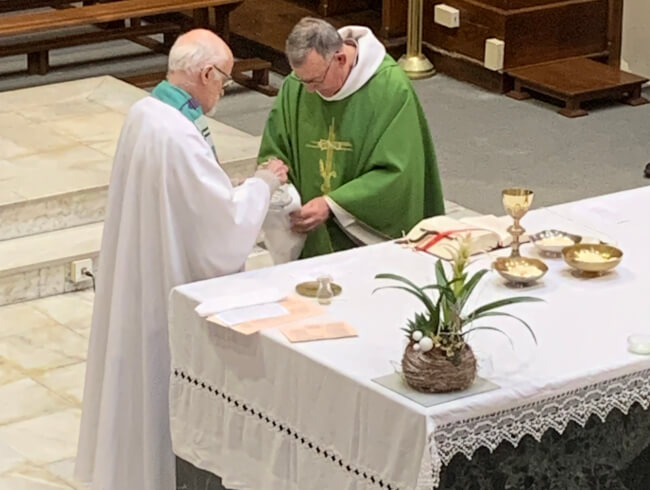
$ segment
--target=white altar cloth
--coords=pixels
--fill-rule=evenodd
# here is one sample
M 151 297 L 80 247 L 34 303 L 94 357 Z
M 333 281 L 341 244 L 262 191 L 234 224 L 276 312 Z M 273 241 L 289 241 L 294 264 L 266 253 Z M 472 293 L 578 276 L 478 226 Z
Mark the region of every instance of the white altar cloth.
M 407 295 L 398 291 L 370 292 L 381 283 L 373 278 L 378 272 L 397 272 L 420 284 L 434 282 L 434 258 L 389 243 L 178 287 L 170 295 L 170 340 L 173 366 L 170 393 L 172 438 L 175 453 L 196 466 L 221 476 L 226 487 L 235 489 L 272 490 L 432 489 L 437 485 L 442 466 L 460 451 L 469 457 L 482 445 L 492 449 L 506 439 L 516 445 L 526 433 L 539 439 L 550 427 L 562 432 L 570 420 L 583 424 L 591 414 L 604 418 L 614 407 L 625 412 L 636 402 L 647 408 L 650 403 L 650 357 L 631 354 L 626 351 L 628 334 L 650 332 L 650 262 L 648 248 L 650 241 L 650 186 L 629 191 L 532 211 L 521 222 L 530 233 L 550 228 L 608 239 L 624 250 L 624 259 L 614 272 L 598 278 L 580 279 L 573 276 L 562 259 L 545 259 L 550 269 L 539 285 L 524 290 L 510 289 L 494 271 L 486 276 L 474 299 L 477 304 L 513 295 L 526 294 L 543 298 L 546 303 L 512 305 L 505 310 L 529 321 L 537 336 L 538 346 L 510 319 L 492 321 L 515 339 L 516 356 L 499 335 L 477 334 L 470 341 L 481 363 L 481 375 L 498 384 L 501 388 L 427 408 L 371 381 L 392 371 L 390 361 L 400 361 L 405 341 L 401 328 L 420 306 Z M 328 317 L 349 322 L 360 334 L 355 338 L 292 344 L 275 328 L 248 337 L 207 322 L 193 311 L 197 304 L 220 295 L 244 292 L 250 285 L 264 283 L 289 293 L 300 279 L 326 271 L 343 287 L 343 294 L 328 307 Z M 505 250 L 477 259 L 472 268 L 488 268 L 495 256 L 510 253 Z M 537 256 L 531 245 L 525 245 L 522 253 Z

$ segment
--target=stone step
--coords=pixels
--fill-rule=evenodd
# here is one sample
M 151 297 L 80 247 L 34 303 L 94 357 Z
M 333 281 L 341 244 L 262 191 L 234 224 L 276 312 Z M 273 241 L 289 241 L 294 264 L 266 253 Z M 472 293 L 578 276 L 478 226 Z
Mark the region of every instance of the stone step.
M 0 241 L 7 240 L 94 223 L 103 222 L 105 214 L 105 206 L 108 193 L 108 183 L 103 185 L 85 188 L 57 194 L 51 194 L 29 199 L 17 199 L 0 205 Z M 256 166 L 256 156 L 240 160 L 223 162 L 222 166 L 235 184 L 253 174 Z
M 0 242 L 0 306 L 21 302 L 42 297 L 75 291 L 92 287 L 92 282 L 90 278 L 77 283 L 72 280 L 72 262 L 83 259 L 92 259 L 94 273 L 97 269 L 103 227 L 103 223 L 94 223 Z M 246 271 L 272 265 L 270 254 L 260 246 L 256 246 L 247 260 Z
M 17 238 L 83 225 L 100 222 L 104 220 L 105 205 L 108 189 L 108 185 L 103 185 L 70 192 L 28 199 L 21 199 L 0 205 L 0 242 Z
M 71 263 L 76 260 L 89 258 L 93 260 L 93 269 L 96 269 L 100 246 L 103 223 L 91 224 L 8 240 L 0 241 L 0 306 L 52 295 L 84 289 L 92 286 L 91 278 L 75 284 L 71 277 Z
M 0 306 L 52 295 L 84 289 L 92 286 L 92 281 L 88 279 L 77 283 L 73 282 L 71 267 L 73 261 L 90 258 L 93 262 L 93 269 L 96 270 L 100 250 L 103 222 L 99 222 L 41 233 L 29 236 L 0 241 Z M 247 271 L 273 265 L 270 254 L 259 244 L 250 254 L 246 264 Z M 463 217 L 477 215 L 477 213 L 451 202 L 445 201 L 448 215 L 458 219 Z
M 144 91 L 111 77 L 98 77 L 0 93 L 0 124 L 4 129 L 0 139 L 0 241 L 99 222 L 104 219 L 104 211 L 114 152 L 124 119 L 131 105 L 148 94 Z M 222 165 L 232 179 L 240 180 L 253 173 L 260 139 L 216 121 L 208 120 Z

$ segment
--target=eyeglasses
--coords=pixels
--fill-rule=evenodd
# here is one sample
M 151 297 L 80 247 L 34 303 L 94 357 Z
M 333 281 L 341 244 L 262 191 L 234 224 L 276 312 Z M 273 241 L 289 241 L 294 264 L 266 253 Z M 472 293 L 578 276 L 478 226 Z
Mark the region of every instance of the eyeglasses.
M 211 65 L 223 78 L 222 88 L 224 89 L 232 85 L 234 82 L 233 78 L 222 70 L 215 64 Z
M 305 85 L 319 85 L 323 83 L 327 76 L 330 68 L 336 56 L 336 52 L 331 58 L 323 75 L 317 78 L 308 80 L 304 80 L 294 74 L 299 81 Z

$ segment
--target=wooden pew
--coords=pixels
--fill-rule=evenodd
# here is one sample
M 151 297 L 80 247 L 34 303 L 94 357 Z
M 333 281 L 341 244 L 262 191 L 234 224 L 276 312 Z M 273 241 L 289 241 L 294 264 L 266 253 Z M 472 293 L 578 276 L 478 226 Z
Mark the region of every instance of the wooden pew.
M 251 58 L 249 59 L 239 60 L 235 61 L 233 68 L 232 75 L 233 80 L 239 84 L 270 96 L 277 95 L 278 90 L 269 84 L 269 73 L 271 66 L 270 62 L 257 58 Z M 121 78 L 123 81 L 142 88 L 151 87 L 166 78 L 166 72 L 156 72 L 140 75 L 130 76 Z M 252 73 L 249 75 L 245 74 L 248 72 Z
M 385 45 L 390 53 L 397 57 L 402 54 L 406 38 L 406 23 L 408 0 L 247 0 L 231 14 L 232 44 L 236 51 L 242 55 L 259 57 L 271 61 L 275 70 L 281 73 L 289 73 L 291 69 L 284 53 L 286 40 L 293 26 L 304 16 L 323 17 L 337 28 L 346 25 L 362 25 L 370 27 Z
M 230 7 L 230 10 L 244 0 L 113 0 L 115 1 L 84 5 L 77 7 L 11 15 L 0 18 L 0 36 L 4 37 L 13 35 L 28 34 L 62 28 L 83 26 L 106 22 L 136 18 L 187 11 L 192 11 L 197 23 L 217 24 L 210 11 L 218 10 L 225 13 L 222 7 Z
M 210 29 L 218 33 L 227 41 L 229 36 L 229 13 L 244 0 L 84 0 L 80 6 L 72 0 L 24 0 L 15 3 L 11 11 L 7 5 L 0 5 L 0 12 L 14 12 L 0 17 L 0 57 L 27 54 L 28 74 L 46 74 L 49 70 L 49 52 L 54 49 L 97 43 L 120 39 L 126 39 L 143 45 L 155 52 L 167 53 L 177 35 L 192 28 L 201 27 Z M 266 89 L 268 85 L 268 66 L 260 59 L 251 78 Z M 164 41 L 160 42 L 148 37 L 154 34 L 164 34 Z M 26 12 L 25 9 L 50 6 L 49 10 Z M 80 34 L 79 28 L 85 28 Z
M 13 12 L 46 7 L 59 8 L 64 8 L 76 0 L 16 0 L 14 1 L 10 0 L 0 0 L 0 13 L 4 13 Z

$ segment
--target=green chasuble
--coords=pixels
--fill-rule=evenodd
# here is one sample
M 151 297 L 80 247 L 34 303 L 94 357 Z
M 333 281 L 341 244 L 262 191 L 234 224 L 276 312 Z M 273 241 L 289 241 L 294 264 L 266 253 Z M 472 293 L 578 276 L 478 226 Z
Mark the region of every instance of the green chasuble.
M 299 191 L 303 204 L 316 197 L 326 195 L 367 227 L 389 238 L 398 238 L 424 218 L 444 213 L 443 199 L 432 139 L 422 108 L 408 78 L 390 56 L 386 55 L 373 76 L 364 86 L 343 100 L 325 101 L 318 93 L 309 93 L 294 74 L 289 75 L 282 86 L 265 128 L 259 155 L 260 163 L 274 156 L 289 165 L 291 180 Z M 327 222 L 308 234 L 302 256 L 307 257 L 324 254 L 353 247 L 355 243 L 331 217 Z

